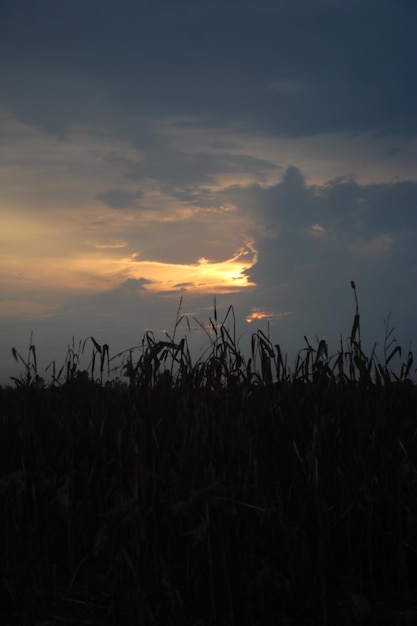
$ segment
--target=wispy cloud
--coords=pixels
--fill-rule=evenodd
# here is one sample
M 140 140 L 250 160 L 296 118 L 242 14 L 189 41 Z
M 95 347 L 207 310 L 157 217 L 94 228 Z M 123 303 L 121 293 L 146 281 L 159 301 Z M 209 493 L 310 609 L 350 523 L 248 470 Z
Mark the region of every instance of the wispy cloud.
M 114 249 L 123 248 L 129 245 L 126 240 L 118 239 L 110 239 L 106 241 L 95 239 L 90 239 L 85 242 L 89 245 L 94 247 L 98 249 Z
M 111 189 L 104 192 L 101 192 L 96 195 L 96 198 L 101 201 L 109 207 L 115 209 L 135 209 L 139 208 L 138 200 L 142 198 L 144 194 L 140 191 L 135 191 L 135 192 L 117 189 Z

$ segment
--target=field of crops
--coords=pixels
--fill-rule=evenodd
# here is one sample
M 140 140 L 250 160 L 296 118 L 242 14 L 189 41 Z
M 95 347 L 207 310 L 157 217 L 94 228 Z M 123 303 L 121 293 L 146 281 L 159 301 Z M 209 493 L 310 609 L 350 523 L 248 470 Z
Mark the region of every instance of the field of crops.
M 109 348 L 90 338 L 93 358 L 87 371 L 78 369 L 78 355 L 71 349 L 66 362 L 47 385 L 36 373 L 36 349 L 31 345 L 27 358 L 13 351 L 25 370 L 12 387 L 0 388 L 0 620 L 1 624 L 60 625 L 79 624 L 165 626 L 345 625 L 362 624 L 417 625 L 417 386 L 412 383 L 413 365 L 411 353 L 404 361 L 387 328 L 383 361 L 362 351 L 359 311 L 357 307 L 348 347 L 330 355 L 324 339 L 314 346 L 307 342 L 291 368 L 282 352 L 261 330 L 251 336 L 251 356 L 244 359 L 235 341 L 232 308 L 221 321 L 215 308 L 207 333 L 209 347 L 204 357 L 192 363 L 185 338 L 176 338 L 180 315 L 173 334 L 158 340 L 148 332 L 137 350 L 126 353 L 120 379 L 104 383 L 103 375 L 109 366 Z

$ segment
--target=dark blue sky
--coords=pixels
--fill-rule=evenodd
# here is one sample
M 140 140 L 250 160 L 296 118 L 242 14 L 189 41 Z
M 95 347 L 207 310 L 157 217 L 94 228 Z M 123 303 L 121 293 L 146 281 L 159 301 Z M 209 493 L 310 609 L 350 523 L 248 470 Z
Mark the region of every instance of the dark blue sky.
M 198 116 L 207 126 L 230 124 L 276 135 L 302 136 L 325 132 L 416 133 L 416 93 L 415 80 L 417 56 L 414 40 L 417 9 L 413 0 L 375 1 L 370 0 L 265 2 L 120 2 L 97 0 L 65 2 L 7 0 L 3 3 L 0 51 L 5 73 L 3 85 L 5 101 L 21 118 L 56 132 L 65 131 L 77 120 L 86 120 L 94 113 L 84 107 L 80 93 L 65 107 L 54 107 L 64 95 L 58 85 L 51 85 L 44 74 L 36 87 L 36 69 L 85 80 L 100 88 L 103 99 L 101 112 L 122 115 Z M 15 80 L 20 69 L 22 80 Z

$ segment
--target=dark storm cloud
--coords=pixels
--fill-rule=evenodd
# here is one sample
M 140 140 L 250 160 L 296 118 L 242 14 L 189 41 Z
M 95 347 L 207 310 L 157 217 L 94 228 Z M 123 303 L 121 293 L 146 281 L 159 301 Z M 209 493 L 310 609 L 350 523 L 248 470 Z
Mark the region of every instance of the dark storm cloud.
M 248 155 L 238 154 L 212 153 L 188 153 L 174 148 L 159 155 L 153 150 L 146 154 L 143 167 L 146 175 L 166 183 L 169 189 L 172 185 L 179 189 L 190 182 L 201 184 L 213 182 L 218 174 L 231 174 L 235 173 L 250 174 L 263 181 L 266 171 L 272 171 L 277 169 L 276 165 L 264 159 L 259 159 Z
M 2 85 L 2 99 L 0 104 L 5 105 L 16 118 L 26 124 L 34 126 L 61 139 L 66 139 L 76 124 L 93 124 L 97 118 L 98 111 L 102 108 L 100 91 L 94 78 L 87 75 L 68 73 L 50 68 L 47 63 L 43 64 L 32 60 L 29 50 L 27 61 L 13 59 L 9 61 L 3 55 L 0 70 L 0 77 Z
M 113 133 L 130 144 L 137 156 L 133 155 L 131 150 L 129 156 L 112 151 L 99 156 L 116 168 L 129 180 L 138 182 L 148 178 L 159 181 L 163 186 L 164 191 L 180 194 L 190 185 L 205 185 L 214 182 L 219 174 L 249 174 L 261 182 L 265 180 L 265 174 L 275 171 L 280 167 L 268 160 L 237 152 L 237 146 L 226 145 L 221 152 L 218 145 L 214 148 L 209 146 L 207 151 L 199 151 L 195 149 L 188 151 L 179 144 L 177 136 L 172 137 L 157 124 L 153 126 L 137 120 L 128 123 L 118 121 L 113 128 Z M 181 135 L 174 125 L 177 134 Z M 230 150 L 234 147 L 235 151 Z
M 132 278 L 126 279 L 123 283 L 113 290 L 113 292 L 117 292 L 121 291 L 126 294 L 135 293 L 144 289 L 144 285 L 151 284 L 153 281 L 146 279 L 142 277 L 137 279 Z
M 133 192 L 117 189 L 111 189 L 96 195 L 96 198 L 111 208 L 116 209 L 139 209 L 138 200 L 143 197 L 143 193 L 139 191 Z
M 256 225 L 252 231 L 253 245 L 257 252 L 257 263 L 246 272 L 257 287 L 234 296 L 234 304 L 239 313 L 248 316 L 255 310 L 270 313 L 271 332 L 276 341 L 291 351 L 302 348 L 304 334 L 314 343 L 315 337 L 328 339 L 333 351 L 340 343 L 341 333 L 346 340 L 351 328 L 355 304 L 349 281 L 355 280 L 358 290 L 364 338 L 372 344 L 377 341 L 379 354 L 383 343 L 386 320 L 391 312 L 393 326 L 401 328 L 394 335 L 405 350 L 415 335 L 415 316 L 416 300 L 414 288 L 417 278 L 417 183 L 406 182 L 365 185 L 349 179 L 335 179 L 324 185 L 308 185 L 299 169 L 291 166 L 285 173 L 280 184 L 269 187 L 254 185 L 247 187 L 232 186 L 224 193 L 245 212 L 256 218 Z M 258 322 L 266 330 L 266 320 Z
M 87 308 L 96 306 L 103 307 L 109 313 L 114 313 L 114 309 L 124 309 L 127 314 L 127 308 L 132 301 L 141 300 L 146 290 L 146 285 L 150 284 L 154 281 L 143 278 L 136 279 L 132 278 L 127 279 L 114 288 L 109 290 L 93 294 L 84 300 L 84 306 Z
M 395 293 L 398 288 L 415 283 L 417 269 L 417 183 L 391 183 L 375 185 L 361 185 L 352 180 L 339 179 L 322 186 L 307 186 L 301 173 L 296 167 L 289 167 L 280 184 L 266 189 L 256 186 L 245 189 L 231 188 L 228 193 L 242 206 L 242 210 L 251 211 L 259 218 L 259 230 L 254 234 L 255 246 L 258 252 L 258 262 L 246 273 L 260 287 L 268 288 L 296 283 L 299 297 L 302 292 L 315 292 L 317 299 L 324 288 L 328 291 L 333 284 L 347 281 L 360 276 L 378 287 Z
M 135 139 L 135 147 L 140 155 L 137 159 L 117 154 L 107 154 L 103 158 L 122 172 L 128 180 L 140 182 L 149 178 L 159 182 L 163 191 L 185 201 L 196 202 L 195 193 L 204 198 L 206 190 L 201 191 L 201 185 L 207 185 L 215 182 L 218 175 L 237 174 L 249 174 L 254 178 L 260 181 L 265 180 L 265 172 L 270 172 L 279 169 L 275 164 L 265 159 L 260 159 L 249 155 L 220 152 L 216 153 L 206 152 L 187 152 L 171 143 L 168 138 L 158 137 L 155 132 L 155 146 L 142 145 L 139 137 Z
M 417 103 L 415 37 L 414 28 L 417 6 L 412 0 L 356 1 L 332 2 L 306 0 L 291 2 L 213 2 L 209 4 L 190 2 L 162 2 L 144 3 L 95 0 L 34 3 L 30 0 L 6 0 L 1 10 L 0 52 L 3 62 L 1 77 L 5 103 L 15 115 L 24 121 L 59 134 L 75 121 L 95 118 L 92 109 L 114 115 L 195 116 L 208 125 L 233 125 L 294 136 L 333 131 L 417 132 L 416 108 Z

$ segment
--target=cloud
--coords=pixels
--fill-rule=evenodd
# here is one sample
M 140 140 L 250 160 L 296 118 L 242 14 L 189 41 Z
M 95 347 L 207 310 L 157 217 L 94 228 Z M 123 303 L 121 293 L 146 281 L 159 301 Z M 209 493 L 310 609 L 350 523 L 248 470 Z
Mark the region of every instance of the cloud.
M 117 287 L 110 291 L 110 293 L 117 294 L 123 293 L 128 296 L 130 294 L 134 294 L 145 289 L 145 285 L 150 285 L 154 281 L 142 277 L 139 278 L 129 278 L 124 281 Z
M 346 245 L 351 250 L 355 257 L 378 257 L 380 258 L 390 252 L 395 242 L 394 237 L 388 234 L 381 234 L 372 238 L 363 240 L 359 239 L 355 239 L 352 243 Z
M 3 102 L 10 113 L 17 119 L 25 124 L 36 127 L 62 140 L 67 139 L 77 125 L 93 124 L 99 116 L 98 112 L 103 109 L 102 100 L 102 92 L 99 82 L 92 75 L 73 73 L 70 69 L 61 71 L 57 68 L 50 67 L 50 63 L 43 59 L 38 61 L 30 59 L 23 62 L 18 54 L 16 59 L 4 61 L 0 69 L 0 78 L 4 88 Z
M 123 248 L 128 246 L 128 242 L 124 240 L 120 239 L 110 239 L 106 241 L 99 239 L 90 239 L 85 242 L 89 245 L 94 247 L 98 249 L 114 249 Z
M 413 317 L 417 301 L 410 288 L 417 280 L 417 258 L 415 247 L 417 224 L 412 207 L 417 205 L 417 183 L 388 183 L 377 185 L 362 185 L 350 179 L 338 179 L 323 185 L 308 185 L 298 168 L 289 168 L 280 183 L 266 188 L 255 185 L 242 189 L 235 186 L 228 191 L 242 209 L 254 217 L 252 234 L 257 252 L 257 262 L 245 272 L 257 286 L 251 293 L 242 293 L 239 301 L 235 300 L 247 321 L 254 318 L 259 326 L 268 322 L 275 341 L 291 352 L 302 347 L 304 334 L 313 341 L 316 336 L 328 340 L 333 350 L 340 344 L 341 333 L 346 339 L 351 327 L 354 304 L 350 297 L 350 281 L 355 279 L 359 294 L 363 335 L 369 341 L 383 341 L 384 330 L 383 321 L 390 312 L 401 327 L 396 336 L 404 347 L 415 336 Z M 283 311 L 292 313 L 282 317 Z M 256 315 L 258 311 L 269 315 Z
M 161 184 L 161 190 L 182 200 L 194 202 L 197 196 L 203 204 L 207 204 L 207 199 L 203 196 L 210 193 L 211 189 L 220 179 L 249 177 L 260 182 L 266 182 L 268 176 L 278 171 L 281 167 L 274 161 L 246 154 L 237 146 L 233 152 L 225 148 L 221 151 L 207 144 L 201 149 L 193 143 L 192 133 L 178 127 L 175 121 L 165 124 L 158 128 L 148 121 L 144 130 L 142 120 L 131 120 L 131 125 L 120 124 L 112 131 L 114 135 L 128 142 L 130 149 L 122 153 L 113 151 L 102 154 L 102 160 L 112 165 L 130 181 L 139 182 L 152 180 Z
M 115 124 L 121 116 L 159 120 L 169 117 L 180 117 L 213 128 L 225 125 L 289 136 L 302 136 L 328 132 L 346 132 L 417 133 L 417 89 L 415 85 L 414 28 L 415 9 L 408 0 L 388 0 L 375 6 L 374 2 L 301 1 L 290 3 L 239 3 L 237 28 L 235 3 L 212 3 L 209 8 L 189 2 L 175 3 L 175 8 L 162 1 L 144 6 L 125 0 L 122 10 L 115 12 L 113 2 L 65 3 L 50 3 L 47 11 L 40 13 L 26 0 L 9 4 L 2 33 L 1 52 L 5 52 L 0 76 L 4 100 L 12 114 L 27 123 L 64 137 L 81 123 L 95 124 L 99 133 L 104 119 L 107 126 Z
M 417 183 L 389 183 L 377 185 L 361 185 L 353 180 L 339 179 L 322 186 L 306 184 L 301 172 L 296 167 L 289 167 L 285 173 L 280 183 L 267 189 L 255 185 L 245 189 L 232 188 L 230 192 L 236 202 L 241 204 L 243 211 L 251 212 L 257 221 L 252 232 L 257 253 L 257 262 L 246 271 L 249 279 L 264 289 L 271 288 L 291 290 L 291 283 L 311 293 L 316 289 L 318 295 L 322 290 L 319 283 L 330 285 L 338 281 L 346 282 L 356 277 L 365 276 L 369 281 L 385 275 L 392 277 L 402 274 L 402 280 L 413 281 L 417 266 L 415 243 L 417 236 L 417 221 L 413 207 L 417 206 Z M 289 308 L 297 310 L 299 306 L 295 304 Z
M 117 189 L 111 189 L 97 194 L 96 198 L 101 201 L 109 207 L 113 209 L 135 209 L 139 208 L 137 201 L 143 197 L 143 192 L 139 191 L 134 192 Z
M 327 232 L 325 228 L 319 224 L 312 224 L 310 228 L 306 229 L 306 232 L 312 236 L 313 237 L 317 238 L 321 238 L 326 236 Z

